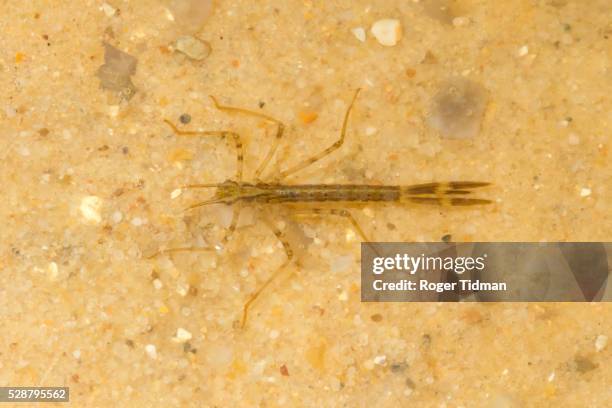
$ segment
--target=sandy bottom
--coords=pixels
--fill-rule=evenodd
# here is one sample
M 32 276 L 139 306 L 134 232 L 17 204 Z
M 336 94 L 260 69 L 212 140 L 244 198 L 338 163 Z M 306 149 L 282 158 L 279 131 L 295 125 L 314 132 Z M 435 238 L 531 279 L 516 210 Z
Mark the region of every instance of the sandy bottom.
M 610 1 L 604 0 L 451 1 L 449 9 L 439 9 L 447 1 L 280 1 L 219 0 L 203 27 L 189 31 L 162 1 L 59 1 L 3 2 L 0 23 L 0 181 L 2 196 L 0 203 L 0 385 L 70 386 L 71 406 L 366 407 L 603 407 L 612 405 L 611 332 L 612 307 L 608 304 L 360 304 L 359 237 L 349 223 L 339 217 L 296 218 L 290 208 L 246 207 L 232 239 L 222 248 L 218 245 L 231 222 L 232 209 L 217 205 L 186 212 L 182 209 L 210 197 L 209 190 L 179 190 L 186 183 L 216 183 L 236 176 L 236 151 L 232 139 L 179 137 L 162 121 L 167 118 L 181 128 L 238 131 L 244 143 L 244 180 L 250 180 L 275 138 L 275 126 L 264 119 L 217 111 L 207 95 L 215 95 L 220 102 L 271 114 L 286 124 L 280 148 L 265 177 L 298 163 L 337 141 L 343 116 L 356 88 L 363 88 L 351 116 L 345 144 L 336 152 L 286 179 L 287 183 L 342 183 L 407 184 L 440 180 L 480 180 L 494 183 L 481 193 L 495 203 L 469 208 L 367 205 L 352 212 L 369 237 L 378 241 L 438 241 L 450 233 L 453 241 L 610 241 L 612 228 L 610 145 L 612 100 Z M 458 140 L 446 137 L 444 123 L 431 121 L 438 93 L 448 82 L 470 80 L 476 110 Z M 104 42 L 138 59 L 131 79 L 132 95 L 100 83 L 99 68 L 104 62 Z M 245 329 L 234 328 L 246 300 L 285 260 L 285 252 L 264 221 L 281 228 L 295 252 L 294 260 L 253 305 Z M 369 30 L 374 21 L 399 19 L 402 37 L 394 46 L 382 46 Z M 209 43 L 212 52 L 198 61 L 176 49 L 176 39 L 187 34 Z M 165 248 L 216 246 L 218 250 L 150 256 Z

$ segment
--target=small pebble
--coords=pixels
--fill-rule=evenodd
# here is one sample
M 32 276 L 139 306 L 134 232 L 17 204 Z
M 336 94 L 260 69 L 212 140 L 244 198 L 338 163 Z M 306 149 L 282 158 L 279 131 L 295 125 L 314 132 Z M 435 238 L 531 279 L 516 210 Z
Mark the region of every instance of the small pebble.
M 136 58 L 118 49 L 107 43 L 104 43 L 105 50 L 104 57 L 104 64 L 100 66 L 97 72 L 102 88 L 118 92 L 122 96 L 129 100 L 136 93 L 136 89 L 131 80 L 131 76 L 135 73 L 138 62 Z
M 82 198 L 80 205 L 80 211 L 85 220 L 91 222 L 96 223 L 100 223 L 101 219 L 100 210 L 102 205 L 102 201 L 99 197 L 95 196 L 87 196 Z
M 72 354 L 75 359 L 80 359 L 81 355 L 81 353 L 79 349 L 75 350 L 74 350 Z
M 188 331 L 182 328 L 178 328 L 176 334 L 172 339 L 174 342 L 183 343 L 192 339 L 192 334 Z
M 185 283 L 178 283 L 177 286 L 176 291 L 179 295 L 184 297 L 188 294 L 189 290 L 189 285 Z
M 116 14 L 116 10 L 114 7 L 107 3 L 103 3 L 101 7 L 100 8 L 106 15 L 107 17 L 111 17 L 115 15 Z
M 202 29 L 203 26 L 207 19 L 212 15 L 214 7 L 213 4 L 213 0 L 172 0 L 167 2 L 171 16 L 166 18 L 177 23 L 177 27 L 180 27 L 181 31 L 194 33 Z
M 200 61 L 205 59 L 211 52 L 211 48 L 209 44 L 194 37 L 190 36 L 184 36 L 176 40 L 175 46 L 176 50 L 184 54 L 188 57 L 194 60 Z
M 488 93 L 484 87 L 478 83 L 464 78 L 455 78 L 442 84 L 437 93 L 433 98 L 429 116 L 427 120 L 429 126 L 440 133 L 441 137 L 453 139 L 464 139 L 473 138 L 479 134 L 481 124 L 488 98 Z
M 401 38 L 402 34 L 402 29 L 399 20 L 395 19 L 383 19 L 375 22 L 372 26 L 370 31 L 374 36 L 379 43 L 384 46 L 394 46 L 398 43 Z
M 119 105 L 113 105 L 109 106 L 109 115 L 112 117 L 117 117 L 119 113 L 120 109 Z
M 131 224 L 135 226 L 141 226 L 143 224 L 143 220 L 141 218 L 137 217 L 136 217 L 131 220 Z
M 179 197 L 182 193 L 182 190 L 180 189 L 176 189 L 171 192 L 171 199 L 175 199 Z
M 278 330 L 272 330 L 269 335 L 270 339 L 276 339 L 278 338 L 280 334 Z
M 153 285 L 155 289 L 160 290 L 163 286 L 163 284 L 160 279 L 154 279 L 153 281 Z
M 529 53 L 529 49 L 527 45 L 523 45 L 523 46 L 519 48 L 517 52 L 517 56 L 521 57 L 525 56 Z
M 50 262 L 49 266 L 48 267 L 48 275 L 51 280 L 55 280 L 57 277 L 59 273 L 58 266 L 56 262 Z
M 356 39 L 363 43 L 366 39 L 366 32 L 364 28 L 360 27 L 356 27 L 351 30 Z
M 310 111 L 301 111 L 297 114 L 303 124 L 308 124 L 313 122 L 318 118 L 318 114 L 316 112 Z
M 189 124 L 191 121 L 191 117 L 190 115 L 185 113 L 185 114 L 180 115 L 179 119 L 182 124 Z
M 607 345 L 608 341 L 608 337 L 604 335 L 598 335 L 595 342 L 595 348 L 597 352 L 601 352 Z
M 157 359 L 157 355 L 156 346 L 152 344 L 147 344 L 145 347 L 145 351 L 148 356 L 153 359 Z
M 590 196 L 592 192 L 590 188 L 582 188 L 580 192 L 580 196 L 582 197 L 586 197 Z
M 121 222 L 123 217 L 122 213 L 120 211 L 116 211 L 112 214 L 111 218 L 111 222 L 112 220 L 113 224 L 117 224 Z
M 386 356 L 384 355 L 379 355 L 381 356 L 376 356 L 374 359 L 374 363 L 378 365 L 384 365 L 386 362 Z

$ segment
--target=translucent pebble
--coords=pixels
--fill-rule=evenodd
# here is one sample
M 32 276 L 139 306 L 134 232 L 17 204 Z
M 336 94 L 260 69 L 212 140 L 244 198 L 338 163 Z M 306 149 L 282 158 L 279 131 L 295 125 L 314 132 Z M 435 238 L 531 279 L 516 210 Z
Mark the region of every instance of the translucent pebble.
M 479 132 L 482 118 L 486 106 L 487 98 L 487 92 L 481 85 L 472 81 L 461 78 L 449 81 L 443 85 L 433 99 L 428 119 L 428 123 L 430 127 L 438 131 L 442 137 L 459 139 L 475 137 Z
M 211 51 L 211 47 L 207 42 L 203 41 L 191 36 L 183 36 L 178 38 L 175 45 L 176 49 L 190 58 L 197 61 L 203 60 L 209 55 Z
M 102 88 L 118 92 L 128 100 L 133 96 L 136 91 L 135 87 L 131 80 L 131 76 L 135 73 L 138 60 L 134 57 L 118 49 L 107 43 L 105 43 L 104 65 L 100 66 L 97 72 Z
M 371 32 L 379 43 L 384 46 L 395 46 L 402 37 L 402 30 L 401 25 L 399 20 L 393 19 L 384 19 L 376 21 L 371 28 Z
M 212 14 L 213 6 L 213 0 L 170 0 L 169 8 L 173 16 L 174 20 L 181 28 L 185 32 L 194 33 L 200 30 L 205 22 L 210 16 Z

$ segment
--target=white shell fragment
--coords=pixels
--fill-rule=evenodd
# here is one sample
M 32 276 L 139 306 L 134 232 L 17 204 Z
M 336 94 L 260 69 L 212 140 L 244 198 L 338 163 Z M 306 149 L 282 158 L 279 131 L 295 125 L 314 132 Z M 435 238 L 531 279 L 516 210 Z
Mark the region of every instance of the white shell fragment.
M 402 36 L 402 30 L 400 21 L 395 19 L 384 19 L 376 21 L 371 28 L 371 32 L 380 44 L 386 46 L 394 46 L 398 43 Z
M 438 131 L 443 138 L 452 138 L 456 139 L 473 138 L 479 133 L 481 122 L 485 109 L 487 101 L 487 92 L 481 85 L 472 81 L 461 78 L 449 81 L 443 85 L 433 99 L 428 119 L 428 123 L 430 127 Z
M 175 49 L 190 58 L 194 60 L 200 61 L 205 59 L 209 55 L 211 51 L 211 47 L 208 42 L 203 41 L 191 36 L 183 36 L 178 38 L 175 44 Z

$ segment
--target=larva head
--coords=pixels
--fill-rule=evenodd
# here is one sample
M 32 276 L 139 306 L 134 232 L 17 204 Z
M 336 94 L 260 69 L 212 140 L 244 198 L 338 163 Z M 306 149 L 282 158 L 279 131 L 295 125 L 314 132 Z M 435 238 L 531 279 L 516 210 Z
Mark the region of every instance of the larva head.
M 230 204 L 240 198 L 241 192 L 240 193 L 241 188 L 240 184 L 235 181 L 231 180 L 227 180 L 222 183 L 218 184 L 216 192 L 214 197 L 215 201 L 223 203 Z

